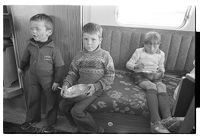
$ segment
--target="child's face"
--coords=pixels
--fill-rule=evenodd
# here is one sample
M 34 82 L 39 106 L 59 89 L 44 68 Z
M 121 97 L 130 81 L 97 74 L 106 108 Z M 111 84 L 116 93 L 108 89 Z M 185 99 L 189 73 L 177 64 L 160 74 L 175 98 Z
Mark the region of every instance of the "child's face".
M 83 44 L 84 48 L 88 51 L 93 51 L 101 44 L 102 38 L 99 37 L 98 33 L 92 33 L 94 34 L 87 33 L 83 33 Z
M 151 41 L 151 42 L 144 44 L 144 48 L 146 52 L 150 54 L 154 54 L 158 51 L 160 44 L 158 41 Z
M 49 36 L 52 34 L 52 30 L 47 30 L 45 24 L 45 22 L 43 21 L 31 21 L 30 24 L 30 30 L 31 34 L 35 41 L 45 42 L 47 41 Z

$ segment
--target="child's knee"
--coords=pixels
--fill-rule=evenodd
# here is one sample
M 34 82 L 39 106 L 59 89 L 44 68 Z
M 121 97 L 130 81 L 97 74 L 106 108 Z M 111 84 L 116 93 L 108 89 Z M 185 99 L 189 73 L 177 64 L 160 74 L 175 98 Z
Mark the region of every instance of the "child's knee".
M 82 109 L 78 107 L 74 106 L 71 110 L 71 115 L 74 117 L 80 117 L 84 116 L 84 113 Z
M 147 90 L 152 89 L 153 90 L 157 90 L 157 88 L 155 84 L 150 84 L 147 86 Z
M 141 82 L 139 85 L 140 87 L 146 90 L 157 90 L 156 84 L 153 83 L 149 81 L 144 81 L 145 82 Z
M 147 84 L 145 88 L 147 89 L 145 90 L 157 90 L 157 88 L 155 84 Z
M 166 86 L 166 85 L 161 82 L 160 82 L 156 84 L 158 92 L 159 93 L 167 93 Z
M 166 89 L 158 89 L 158 93 L 167 93 Z

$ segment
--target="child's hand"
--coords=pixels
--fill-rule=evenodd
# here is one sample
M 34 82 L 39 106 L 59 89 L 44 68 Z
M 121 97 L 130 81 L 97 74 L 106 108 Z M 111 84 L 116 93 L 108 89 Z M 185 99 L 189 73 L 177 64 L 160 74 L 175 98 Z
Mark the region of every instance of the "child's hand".
M 23 69 L 22 71 L 19 67 L 18 69 L 18 73 L 21 75 L 23 75 Z
M 134 66 L 134 70 L 140 70 L 144 69 L 144 64 L 142 63 L 138 63 L 140 64 L 137 64 Z
M 67 85 L 63 85 L 60 93 L 61 96 L 64 97 L 63 94 L 64 96 L 64 91 L 68 89 Z
M 155 73 L 145 73 L 146 76 L 149 80 L 153 80 L 155 75 Z
M 162 78 L 163 73 L 161 72 L 157 72 L 153 74 L 153 78 L 154 80 L 158 80 L 158 79 Z
M 88 84 L 87 89 L 88 87 L 88 89 L 85 94 L 88 96 L 92 96 L 95 92 L 95 89 L 94 84 Z
M 157 73 L 164 73 L 162 69 L 158 68 L 157 69 Z
M 54 82 L 52 86 L 52 90 L 54 91 L 59 87 L 59 83 Z

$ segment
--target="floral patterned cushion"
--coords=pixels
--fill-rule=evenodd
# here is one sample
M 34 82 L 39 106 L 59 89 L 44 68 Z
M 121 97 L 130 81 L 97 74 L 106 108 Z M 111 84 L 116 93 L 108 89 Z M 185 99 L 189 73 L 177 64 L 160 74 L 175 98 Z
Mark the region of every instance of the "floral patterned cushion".
M 114 112 L 127 113 L 131 114 L 148 116 L 149 112 L 148 110 L 146 98 L 145 91 L 138 86 L 134 84 L 134 83 L 131 77 L 131 73 L 130 72 L 117 70 L 116 75 L 113 86 L 101 96 L 89 107 L 89 111 L 92 112 Z M 167 91 L 170 97 L 170 104 L 172 108 L 174 102 L 173 95 L 175 90 L 179 83 L 181 79 L 170 76 L 165 75 L 163 79 L 163 83 L 165 83 L 167 87 Z

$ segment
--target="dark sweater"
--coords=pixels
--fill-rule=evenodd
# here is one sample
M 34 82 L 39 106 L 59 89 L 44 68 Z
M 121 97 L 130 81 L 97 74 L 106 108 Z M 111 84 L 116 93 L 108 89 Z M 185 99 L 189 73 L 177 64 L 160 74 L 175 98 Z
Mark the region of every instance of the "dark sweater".
M 64 62 L 61 56 L 60 52 L 57 47 L 56 49 L 52 40 L 52 39 L 49 38 L 46 42 L 40 42 L 33 40 L 35 39 L 30 39 L 30 42 L 25 50 L 22 58 L 20 64 L 19 68 L 23 70 L 24 71 L 26 66 L 30 65 L 30 69 L 33 71 L 34 68 L 40 69 L 39 67 L 43 65 L 35 65 L 38 67 L 31 66 L 31 65 L 35 64 L 30 62 L 32 61 L 36 61 L 38 62 L 37 58 L 39 57 L 35 49 L 39 49 L 46 47 L 52 48 L 53 52 L 52 56 L 53 60 L 53 64 L 52 64 L 54 68 L 53 69 L 54 78 L 54 82 L 58 83 L 61 82 L 63 76 L 64 68 Z M 45 64 L 46 63 L 42 64 L 45 65 Z

